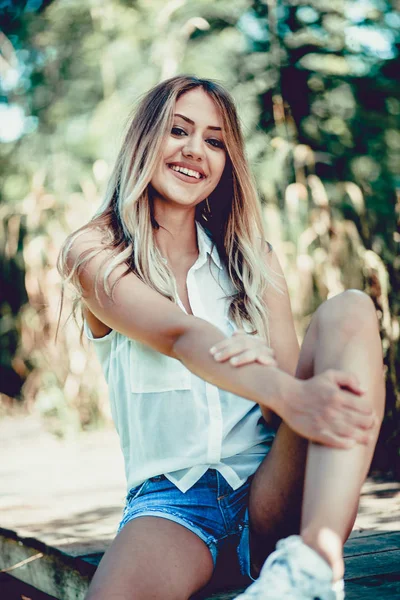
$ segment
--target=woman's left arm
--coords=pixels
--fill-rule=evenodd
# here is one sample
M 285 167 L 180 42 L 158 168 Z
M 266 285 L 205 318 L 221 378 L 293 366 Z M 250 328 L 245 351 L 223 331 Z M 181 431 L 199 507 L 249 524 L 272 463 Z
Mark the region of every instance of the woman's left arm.
M 269 322 L 270 342 L 279 369 L 293 376 L 295 375 L 300 352 L 300 348 L 295 329 L 288 288 L 284 274 L 275 251 L 272 248 L 267 254 L 266 259 L 280 289 L 280 291 L 276 290 L 272 285 L 268 286 L 266 294 L 266 302 L 269 312 Z M 266 421 L 271 420 L 271 412 L 267 407 L 260 406 L 261 411 Z
M 257 336 L 253 336 L 241 331 L 236 332 L 231 338 L 226 339 L 215 345 L 211 352 L 218 362 L 230 361 L 232 365 L 239 367 L 252 362 L 275 366 L 294 377 L 299 357 L 299 345 L 296 334 L 287 284 L 281 266 L 274 250 L 267 251 L 265 259 L 280 291 L 269 285 L 267 291 L 265 300 L 269 313 L 270 348 L 266 342 Z M 269 420 L 271 412 L 268 408 L 260 406 L 265 418 Z
M 280 263 L 273 248 L 266 256 L 267 263 L 281 291 L 276 290 L 272 285 L 268 287 L 266 295 L 266 302 L 269 312 L 270 343 L 275 354 L 275 358 L 278 364 L 278 368 L 294 376 L 299 358 L 300 349 L 295 329 L 289 294 L 287 284 Z

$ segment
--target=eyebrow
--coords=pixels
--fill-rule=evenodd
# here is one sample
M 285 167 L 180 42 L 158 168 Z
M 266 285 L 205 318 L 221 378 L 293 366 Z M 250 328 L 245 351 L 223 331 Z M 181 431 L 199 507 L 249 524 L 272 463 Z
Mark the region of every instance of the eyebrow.
M 181 114 L 177 113 L 173 116 L 179 117 L 186 121 L 187 122 L 192 125 L 195 125 L 194 121 L 193 121 L 189 118 Z M 208 126 L 207 129 L 208 129 L 216 131 L 221 131 L 221 127 L 212 126 Z

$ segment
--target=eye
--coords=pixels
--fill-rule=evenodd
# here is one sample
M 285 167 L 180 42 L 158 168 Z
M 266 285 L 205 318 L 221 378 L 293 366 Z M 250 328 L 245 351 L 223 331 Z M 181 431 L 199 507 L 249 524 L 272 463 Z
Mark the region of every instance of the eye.
M 182 128 L 174 126 L 171 130 L 171 132 L 173 135 L 182 136 L 182 134 L 186 135 L 186 133 Z
M 207 140 L 210 145 L 217 148 L 224 149 L 225 147 L 224 143 L 221 140 L 217 139 L 210 139 L 208 140 Z

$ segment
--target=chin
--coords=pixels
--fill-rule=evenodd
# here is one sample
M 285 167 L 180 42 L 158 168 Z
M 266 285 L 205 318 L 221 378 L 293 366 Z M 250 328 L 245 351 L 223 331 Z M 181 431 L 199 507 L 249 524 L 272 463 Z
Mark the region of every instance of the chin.
M 202 201 L 202 199 L 190 197 L 187 193 L 181 191 L 175 194 L 171 193 L 161 194 L 156 192 L 156 196 L 158 196 L 162 199 L 169 204 L 177 204 L 181 206 L 185 206 L 189 208 L 193 208 Z

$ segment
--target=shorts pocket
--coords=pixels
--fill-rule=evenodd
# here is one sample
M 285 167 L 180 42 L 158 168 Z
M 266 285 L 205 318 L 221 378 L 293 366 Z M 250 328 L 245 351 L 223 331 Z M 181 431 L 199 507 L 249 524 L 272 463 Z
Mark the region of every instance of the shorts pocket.
M 126 501 L 127 504 L 134 500 L 143 494 L 148 485 L 151 479 L 147 479 L 141 484 L 130 489 L 130 490 L 127 496 Z
M 170 357 L 158 352 L 134 340 L 130 340 L 130 377 L 131 391 L 134 393 L 152 393 L 191 389 L 191 372 L 178 360 Z

